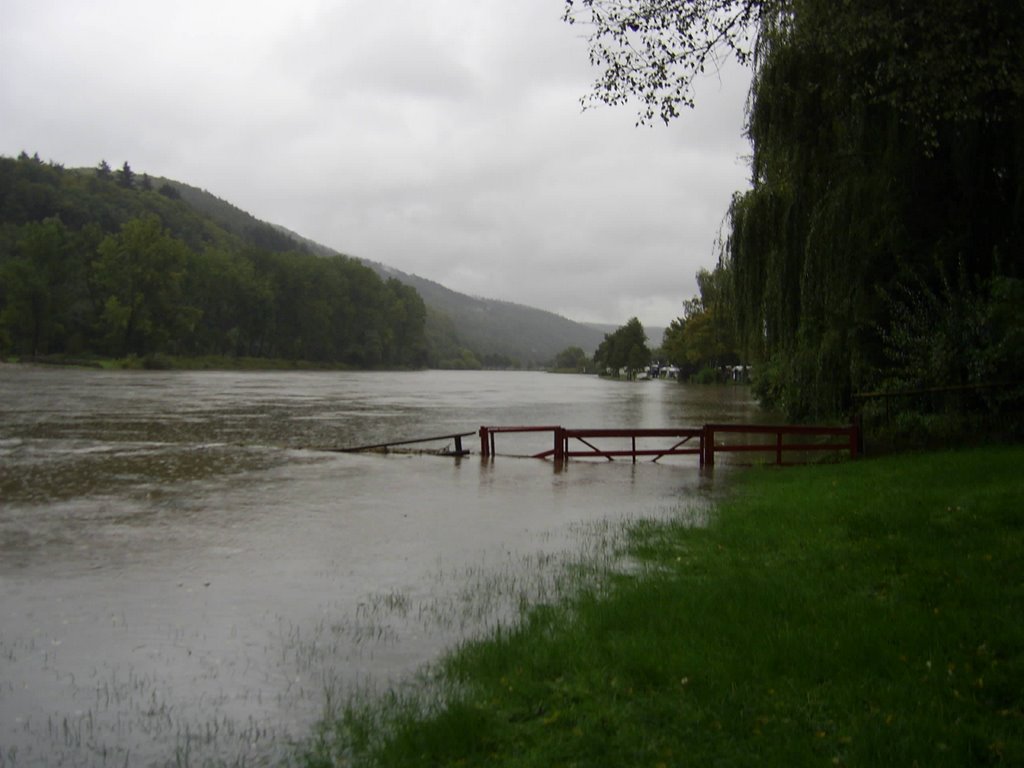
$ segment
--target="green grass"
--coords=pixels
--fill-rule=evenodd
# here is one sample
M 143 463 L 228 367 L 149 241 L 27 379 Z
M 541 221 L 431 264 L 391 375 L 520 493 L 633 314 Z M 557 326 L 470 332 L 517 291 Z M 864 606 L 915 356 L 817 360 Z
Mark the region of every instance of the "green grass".
M 1009 447 L 891 457 L 837 465 L 746 471 L 705 530 L 679 524 L 639 523 L 627 535 L 627 555 L 645 566 L 612 573 L 564 604 L 533 607 L 517 627 L 498 629 L 488 640 L 467 644 L 440 663 L 440 700 L 431 706 L 413 696 L 357 702 L 324 727 L 307 755 L 308 765 L 461 766 L 749 766 L 925 766 L 1024 765 L 1024 448 Z

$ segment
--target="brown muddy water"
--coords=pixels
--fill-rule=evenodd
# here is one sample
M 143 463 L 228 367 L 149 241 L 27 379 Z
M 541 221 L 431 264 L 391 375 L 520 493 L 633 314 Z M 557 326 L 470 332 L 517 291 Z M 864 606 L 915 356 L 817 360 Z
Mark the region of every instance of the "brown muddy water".
M 439 372 L 393 373 L 148 373 L 36 368 L 0 365 L 0 766 L 286 765 L 328 705 L 358 688 L 400 684 L 453 644 L 514 616 L 519 604 L 550 595 L 558 564 L 579 556 L 601 532 L 635 518 L 671 515 L 706 500 L 716 480 L 691 457 L 648 463 L 573 461 L 560 471 L 549 462 L 501 455 L 483 462 L 475 439 L 465 441 L 474 454 L 461 459 L 424 455 L 338 454 L 321 449 L 466 431 L 485 425 L 556 424 L 568 427 L 685 426 L 759 419 L 746 388 L 687 387 L 665 382 L 623 383 L 539 373 Z M 500 435 L 498 452 L 544 450 L 536 438 Z

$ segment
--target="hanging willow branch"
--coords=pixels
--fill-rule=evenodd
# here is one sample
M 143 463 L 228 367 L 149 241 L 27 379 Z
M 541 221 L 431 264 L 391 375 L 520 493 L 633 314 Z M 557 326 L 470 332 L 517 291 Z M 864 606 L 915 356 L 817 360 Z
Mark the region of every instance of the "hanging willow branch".
M 640 101 L 639 122 L 671 121 L 683 106 L 694 106 L 694 79 L 728 55 L 754 67 L 746 129 L 752 145 L 752 189 L 733 199 L 727 256 L 739 329 L 767 400 L 797 418 L 821 418 L 843 411 L 855 389 L 875 384 L 892 364 L 884 355 L 888 328 L 905 319 L 879 296 L 898 293 L 901 285 L 922 284 L 948 304 L 937 266 L 963 265 L 971 279 L 1021 278 L 1024 245 L 1024 60 L 1024 4 L 1018 0 L 654 0 L 565 0 L 565 21 L 586 25 L 591 62 L 600 73 L 583 106 Z
M 754 34 L 767 3 L 755 0 L 567 0 L 563 19 L 568 23 L 587 28 L 590 62 L 601 71 L 590 94 L 581 100 L 585 108 L 595 102 L 618 106 L 638 97 L 642 105 L 638 123 L 649 123 L 658 115 L 666 124 L 679 115 L 679 108 L 694 106 L 693 83 L 695 78 L 709 69 L 717 70 L 724 59 L 731 55 L 744 64 L 751 62 L 754 48 Z

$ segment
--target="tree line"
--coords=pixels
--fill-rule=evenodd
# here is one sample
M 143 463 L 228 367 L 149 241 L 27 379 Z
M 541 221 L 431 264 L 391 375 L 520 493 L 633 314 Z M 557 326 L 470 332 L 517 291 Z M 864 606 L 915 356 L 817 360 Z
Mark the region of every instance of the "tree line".
M 713 381 L 725 378 L 723 368 L 743 362 L 736 326 L 730 274 L 724 266 L 718 265 L 712 272 L 702 268 L 696 275 L 699 293 L 683 303 L 683 315 L 673 320 L 665 330 L 659 355 L 680 369 L 680 380 L 684 381 L 692 377 Z
M 383 280 L 370 269 L 347 257 L 317 257 L 272 228 L 250 243 L 191 210 L 169 184 L 155 191 L 147 177 L 137 178 L 127 163 L 114 173 L 105 162 L 92 171 L 72 171 L 24 154 L 15 159 L 0 157 L 0 354 L 11 356 L 244 356 L 287 359 L 359 367 L 423 366 L 427 363 L 426 308 L 417 291 L 394 279 Z
M 651 362 L 652 355 L 647 343 L 646 333 L 638 318 L 634 317 L 613 332 L 606 335 L 595 351 L 593 358 L 593 364 L 597 372 L 617 376 L 621 375 L 632 380 L 638 373 L 647 369 Z
M 648 369 L 652 360 L 652 352 L 648 346 L 646 333 L 638 318 L 634 317 L 612 332 L 605 335 L 590 359 L 580 346 L 571 345 L 560 352 L 548 363 L 548 367 L 558 372 L 589 373 L 596 373 L 603 376 L 620 377 L 634 379 L 640 373 Z
M 566 20 L 589 24 L 591 61 L 602 68 L 590 98 L 614 105 L 638 97 L 641 122 L 672 119 L 693 102 L 693 80 L 725 52 L 754 68 L 746 128 L 752 147 L 751 189 L 733 197 L 721 261 L 701 286 L 700 302 L 686 307 L 673 336 L 683 359 L 716 359 L 719 343 L 735 332 L 735 346 L 754 367 L 756 388 L 762 401 L 794 418 L 813 419 L 849 413 L 856 392 L 1024 381 L 1024 94 L 1024 5 L 1016 0 L 945 0 L 924 4 L 911 0 L 716 0 L 649 4 L 635 0 L 566 0 Z

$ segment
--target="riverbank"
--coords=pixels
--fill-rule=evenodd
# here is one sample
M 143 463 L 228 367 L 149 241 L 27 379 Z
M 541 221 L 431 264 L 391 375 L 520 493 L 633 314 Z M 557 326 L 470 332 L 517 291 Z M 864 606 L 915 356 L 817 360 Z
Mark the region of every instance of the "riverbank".
M 29 359 L 8 358 L 3 363 L 44 366 L 90 368 L 109 370 L 168 370 L 259 371 L 284 371 L 353 370 L 352 366 L 277 358 L 243 357 L 212 355 L 198 357 L 155 354 L 140 357 L 136 356 L 122 358 L 82 357 L 59 355 L 47 356 Z
M 499 630 L 488 640 L 467 645 L 440 663 L 441 705 L 428 706 L 407 695 L 354 703 L 326 725 L 306 757 L 307 764 L 548 766 L 559 765 L 957 765 L 1024 764 L 1024 507 L 1023 448 L 1018 446 L 894 456 L 846 464 L 746 471 L 705 529 L 681 523 L 635 525 L 623 545 L 625 559 L 641 566 L 607 574 L 568 602 L 528 609 L 519 628 Z
M 287 358 L 245 357 L 222 355 L 188 356 L 177 355 L 152 354 L 143 356 L 131 356 L 120 358 L 86 356 L 50 355 L 24 359 L 15 357 L 0 358 L 0 364 L 18 364 L 63 367 L 95 368 L 109 370 L 266 371 L 380 371 L 391 372 L 428 369 L 427 367 L 387 366 L 360 367 L 338 362 L 320 362 Z M 486 368 L 482 366 L 458 369 L 463 370 L 522 370 L 519 368 Z

